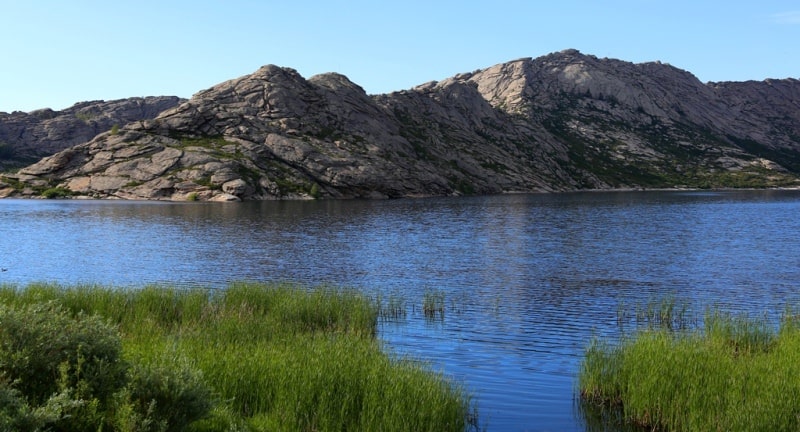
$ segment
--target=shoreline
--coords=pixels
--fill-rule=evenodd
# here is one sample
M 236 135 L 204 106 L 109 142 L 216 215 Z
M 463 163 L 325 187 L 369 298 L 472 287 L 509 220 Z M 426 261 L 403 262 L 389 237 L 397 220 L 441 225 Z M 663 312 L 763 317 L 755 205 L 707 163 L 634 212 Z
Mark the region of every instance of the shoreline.
M 294 202 L 311 201 L 375 201 L 398 200 L 421 200 L 435 198 L 455 198 L 486 197 L 508 195 L 555 195 L 585 193 L 616 193 L 639 192 L 721 192 L 776 191 L 800 191 L 800 185 L 790 187 L 739 188 L 727 187 L 718 188 L 674 187 L 648 188 L 638 187 L 599 189 L 585 189 L 546 191 L 505 191 L 488 194 L 476 194 L 426 195 L 416 194 L 397 197 L 383 197 L 377 198 L 363 197 L 341 198 L 292 198 L 257 200 L 219 201 L 208 200 L 204 201 L 195 201 L 183 199 L 129 199 L 112 195 L 105 197 L 93 197 L 84 195 L 51 197 L 29 194 L 17 194 L 13 188 L 0 189 L 0 200 L 64 200 L 87 201 L 111 201 L 176 203 L 189 202 L 233 203 L 250 202 L 271 202 L 290 201 Z

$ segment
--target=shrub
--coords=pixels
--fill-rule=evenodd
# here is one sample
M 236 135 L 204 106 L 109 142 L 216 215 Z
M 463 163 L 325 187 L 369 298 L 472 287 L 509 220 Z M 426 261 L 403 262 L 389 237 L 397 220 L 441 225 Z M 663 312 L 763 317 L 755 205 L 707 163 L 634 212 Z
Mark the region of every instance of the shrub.
M 80 385 L 83 390 L 104 402 L 124 383 L 125 366 L 121 358 L 121 343 L 116 329 L 99 317 L 80 314 L 72 317 L 61 307 L 54 303 L 28 305 L 16 310 L 0 304 L 0 374 L 10 380 L 16 389 L 30 402 L 39 405 L 45 403 L 50 397 L 62 390 L 60 386 L 76 388 Z
M 214 401 L 199 372 L 183 362 L 165 358 L 139 361 L 132 365 L 122 359 L 121 338 L 117 328 L 95 315 L 88 315 L 82 312 L 73 313 L 53 301 L 19 306 L 15 308 L 0 304 L 0 431 L 33 431 L 42 430 L 63 431 L 106 430 L 148 432 L 168 432 L 184 430 L 188 424 L 207 415 L 213 407 Z
M 41 194 L 41 196 L 48 199 L 52 199 L 72 196 L 73 195 L 72 191 L 66 188 L 60 187 L 51 188 L 44 190 Z
M 9 387 L 7 383 L 3 382 L 0 385 L 0 430 L 5 431 L 24 430 L 33 431 L 40 430 L 45 423 L 45 419 L 39 418 L 30 408 L 27 403 L 17 390 Z
M 310 196 L 315 199 L 319 199 L 321 196 L 321 191 L 319 186 L 317 183 L 313 183 L 310 188 L 309 193 Z
M 130 400 L 136 413 L 145 413 L 147 419 L 160 427 L 156 430 L 165 432 L 182 431 L 191 423 L 208 415 L 214 405 L 211 391 L 204 381 L 201 372 L 190 366 L 185 359 L 163 357 L 152 362 L 138 362 L 131 369 L 129 391 Z

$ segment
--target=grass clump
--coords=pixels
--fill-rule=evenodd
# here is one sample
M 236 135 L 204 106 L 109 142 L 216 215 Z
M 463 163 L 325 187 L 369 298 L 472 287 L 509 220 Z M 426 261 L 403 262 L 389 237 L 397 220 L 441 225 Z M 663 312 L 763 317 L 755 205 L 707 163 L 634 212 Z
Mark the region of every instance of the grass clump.
M 193 431 L 352 430 L 466 430 L 476 425 L 472 403 L 466 390 L 416 362 L 386 354 L 375 337 L 379 308 L 374 302 L 355 292 L 324 287 L 311 289 L 289 285 L 268 285 L 239 283 L 222 290 L 182 290 L 160 287 L 125 290 L 90 286 L 75 287 L 41 284 L 0 288 L 0 306 L 7 311 L 49 310 L 59 321 L 48 324 L 55 335 L 75 322 L 88 322 L 101 336 L 79 336 L 76 341 L 60 343 L 58 338 L 24 336 L 43 349 L 72 352 L 63 359 L 54 359 L 48 369 L 22 362 L 23 358 L 49 359 L 51 354 L 14 354 L 9 348 L 0 351 L 0 430 L 8 417 L 17 430 Z M 86 341 L 111 341 L 102 347 L 115 355 L 101 356 L 89 350 Z M 39 381 L 13 378 L 27 376 L 43 377 Z M 35 385 L 35 391 L 29 391 L 21 384 Z M 94 384 L 99 369 L 105 374 Z
M 592 416 L 653 429 L 675 431 L 704 431 L 715 430 L 738 431 L 764 430 L 775 431 L 792 431 L 800 429 L 800 347 L 800 328 L 788 313 L 779 326 L 762 319 L 710 311 L 699 328 L 677 331 L 666 328 L 649 328 L 624 338 L 617 345 L 595 339 L 586 350 L 579 374 L 578 383 L 583 409 Z
M 430 291 L 426 291 L 423 295 L 423 313 L 426 318 L 432 320 L 444 320 L 445 304 L 445 296 L 444 292 L 436 290 L 432 290 Z
M 385 298 L 380 297 L 376 300 L 379 310 L 379 319 L 383 322 L 399 322 L 405 319 L 407 315 L 407 308 L 406 303 L 402 296 L 396 294 L 392 294 Z
M 684 302 L 679 302 L 673 297 L 669 296 L 664 298 L 653 299 L 642 305 L 638 305 L 632 310 L 622 303 L 619 304 L 617 312 L 617 322 L 621 330 L 625 332 L 625 327 L 631 325 L 636 329 L 646 328 L 651 329 L 662 329 L 672 331 L 679 331 L 691 329 L 696 327 L 698 323 L 697 318 L 692 315 L 688 304 Z

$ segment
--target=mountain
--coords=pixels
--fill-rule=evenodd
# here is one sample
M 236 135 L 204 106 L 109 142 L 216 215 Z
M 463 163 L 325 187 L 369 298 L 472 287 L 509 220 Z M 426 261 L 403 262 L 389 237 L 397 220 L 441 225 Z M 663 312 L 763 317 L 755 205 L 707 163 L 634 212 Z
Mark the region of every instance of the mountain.
M 121 126 L 133 121 L 155 118 L 159 113 L 184 101 L 176 97 L 148 97 L 106 101 L 98 101 L 82 102 L 62 111 L 43 109 L 27 113 L 18 111 L 11 113 L 0 112 L 0 171 L 28 165 L 64 149 L 87 142 L 100 133 L 110 130 L 114 125 Z
M 540 57 L 517 60 L 394 93 L 372 96 L 341 74 L 330 73 L 304 78 L 293 69 L 267 65 L 252 73 L 197 93 L 189 100 L 149 120 L 136 121 L 50 156 L 5 178 L 5 195 L 36 195 L 48 189 L 50 195 L 81 195 L 101 198 L 235 200 L 326 198 L 383 198 L 466 194 L 630 188 L 800 187 L 800 81 L 792 79 L 704 84 L 690 73 L 660 62 L 637 64 L 568 50 Z

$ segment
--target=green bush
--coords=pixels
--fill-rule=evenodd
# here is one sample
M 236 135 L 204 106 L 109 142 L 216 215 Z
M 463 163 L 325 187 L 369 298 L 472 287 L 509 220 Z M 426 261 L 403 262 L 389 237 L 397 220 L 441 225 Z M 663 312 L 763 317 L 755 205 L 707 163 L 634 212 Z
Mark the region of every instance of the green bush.
M 182 431 L 191 423 L 206 416 L 213 407 L 213 397 L 210 389 L 203 380 L 202 374 L 182 359 L 165 357 L 149 363 L 141 362 L 131 367 L 129 391 L 130 400 L 136 413 L 146 413 L 148 418 L 155 424 L 160 425 L 157 430 L 165 432 Z
M 320 187 L 317 183 L 313 183 L 310 188 L 309 193 L 310 196 L 315 199 L 319 199 L 321 196 L 321 192 Z
M 41 418 L 34 413 L 17 390 L 10 388 L 6 382 L 0 382 L 0 430 L 5 431 L 14 431 L 19 430 L 36 431 L 41 429 L 48 419 Z
M 60 187 L 51 188 L 44 190 L 41 194 L 41 196 L 47 199 L 53 199 L 58 198 L 69 197 L 73 195 L 72 191 L 66 188 Z
M 41 430 L 66 431 L 96 429 L 103 421 L 103 412 L 120 386 L 124 385 L 126 365 L 121 358 L 121 340 L 115 328 L 98 317 L 83 314 L 71 315 L 57 304 L 51 302 L 23 306 L 16 309 L 0 304 L 0 375 L 5 381 L 2 390 L 3 408 L 0 419 L 3 430 Z
M 117 328 L 96 315 L 73 313 L 51 301 L 14 307 L 0 304 L 0 431 L 35 431 L 39 430 L 68 431 L 99 430 L 168 432 L 182 430 L 191 422 L 207 415 L 214 405 L 211 393 L 199 374 L 185 363 L 170 361 L 129 363 L 123 360 L 121 338 Z
M 97 316 L 79 314 L 73 317 L 55 303 L 29 305 L 16 310 L 0 304 L 0 373 L 12 381 L 16 389 L 31 403 L 42 404 L 52 395 L 58 393 L 62 384 L 74 389 L 80 384 L 81 388 L 105 403 L 124 382 L 125 366 L 121 358 L 121 343 L 116 329 Z

